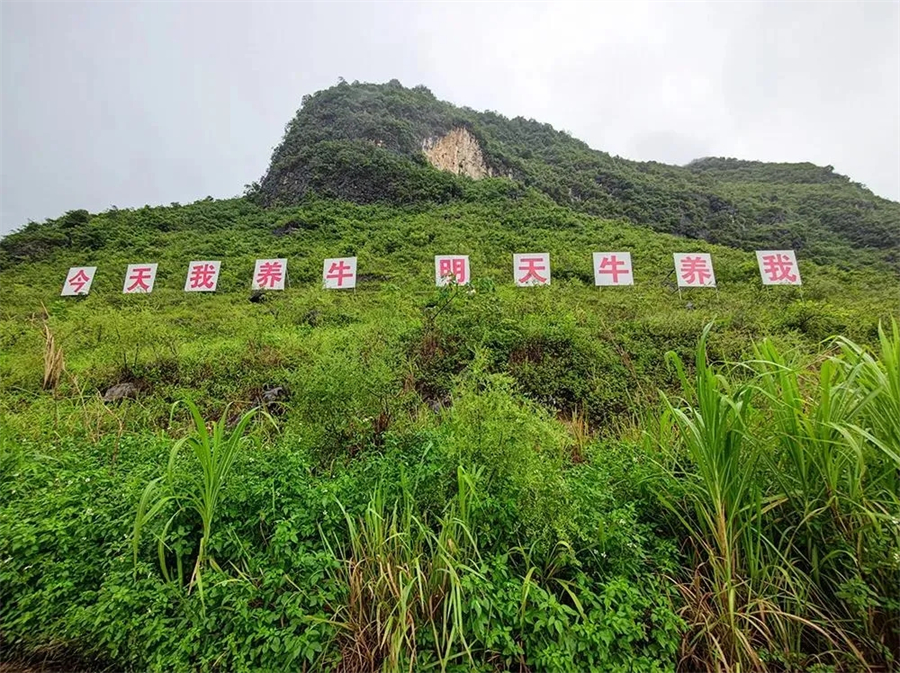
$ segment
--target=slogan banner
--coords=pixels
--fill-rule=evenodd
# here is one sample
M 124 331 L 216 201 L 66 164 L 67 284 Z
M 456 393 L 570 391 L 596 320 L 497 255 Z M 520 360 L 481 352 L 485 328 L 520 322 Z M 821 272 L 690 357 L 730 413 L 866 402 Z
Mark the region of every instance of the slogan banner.
M 675 253 L 674 258 L 678 287 L 715 287 L 716 283 L 710 255 L 705 253 Z
M 67 296 L 86 295 L 89 293 L 97 268 L 98 267 L 72 267 L 69 270 L 61 292 L 61 296 Z
M 261 259 L 256 261 L 251 288 L 253 290 L 284 290 L 287 267 L 287 259 Z
M 221 261 L 195 261 L 190 263 L 187 278 L 185 284 L 184 291 L 189 292 L 212 292 L 216 291 Z
M 436 286 L 442 287 L 452 283 L 459 285 L 467 285 L 470 281 L 469 257 L 464 255 L 443 255 L 441 256 L 435 256 L 435 270 Z
M 130 264 L 127 268 L 123 289 L 123 294 L 141 293 L 148 294 L 152 292 L 157 271 L 157 263 L 150 264 Z
M 357 257 L 350 257 L 348 258 L 341 258 L 325 259 L 323 267 L 323 287 L 326 289 L 353 289 L 356 287 L 357 271 Z
M 630 286 L 634 284 L 631 256 L 629 252 L 593 252 L 595 286 Z
M 777 250 L 773 251 L 755 251 L 763 285 L 802 285 L 795 250 Z M 635 282 L 631 253 L 626 251 L 592 253 L 595 286 L 633 286 Z M 717 287 L 711 256 L 707 253 L 673 253 L 678 288 L 703 287 Z M 551 283 L 550 253 L 546 252 L 513 254 L 513 279 L 517 287 L 545 286 Z M 355 289 L 357 284 L 357 257 L 324 259 L 322 280 L 324 289 Z M 438 255 L 434 257 L 436 286 L 441 287 L 451 284 L 468 285 L 471 280 L 468 255 Z M 284 290 L 287 282 L 287 259 L 256 259 L 251 285 L 253 290 Z M 189 265 L 184 287 L 185 292 L 216 292 L 221 261 L 193 261 Z M 148 294 L 154 291 L 158 263 L 128 264 L 122 294 Z M 70 267 L 63 285 L 60 296 L 88 295 L 98 267 Z
M 551 280 L 549 257 L 549 253 L 534 253 L 532 254 L 514 254 L 513 266 L 516 286 L 521 287 L 526 287 L 538 285 L 549 285 Z
M 756 255 L 763 285 L 801 285 L 799 270 L 794 250 L 785 251 L 756 251 Z

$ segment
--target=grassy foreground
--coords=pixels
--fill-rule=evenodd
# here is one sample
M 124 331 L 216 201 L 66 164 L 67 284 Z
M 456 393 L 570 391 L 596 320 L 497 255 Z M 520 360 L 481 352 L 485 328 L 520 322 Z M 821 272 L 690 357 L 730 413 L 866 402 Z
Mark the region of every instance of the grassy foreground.
M 215 671 L 340 670 L 559 671 L 782 670 L 895 668 L 900 635 L 900 359 L 895 278 L 802 263 L 804 288 L 761 288 L 753 254 L 667 236 L 566 211 L 530 191 L 512 195 L 490 182 L 476 201 L 407 210 L 313 200 L 298 208 L 265 210 L 241 200 L 108 213 L 77 227 L 80 244 L 6 266 L 0 274 L 0 639 L 3 661 L 51 660 L 112 670 Z M 677 294 L 669 283 L 672 251 L 712 251 L 720 290 Z M 591 250 L 629 249 L 635 258 L 636 287 L 602 291 L 592 287 Z M 287 256 L 292 287 L 257 304 L 248 301 L 253 258 Z M 356 292 L 325 292 L 317 287 L 323 257 L 357 253 L 364 281 Z M 549 249 L 555 281 L 548 288 L 512 288 L 511 254 Z M 475 283 L 466 288 L 433 289 L 433 254 L 470 254 Z M 188 260 L 223 259 L 222 292 L 201 296 L 180 292 Z M 64 301 L 55 296 L 68 266 L 93 262 L 101 268 L 90 297 Z M 125 263 L 159 261 L 158 289 L 150 296 L 119 295 Z M 100 398 L 109 385 L 132 383 L 137 396 L 114 404 Z

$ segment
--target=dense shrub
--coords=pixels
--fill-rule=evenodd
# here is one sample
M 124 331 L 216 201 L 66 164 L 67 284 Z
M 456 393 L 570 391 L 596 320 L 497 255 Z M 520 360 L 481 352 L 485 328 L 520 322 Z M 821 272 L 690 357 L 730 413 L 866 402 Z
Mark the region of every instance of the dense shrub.
M 896 665 L 897 499 L 898 337 L 876 331 L 895 311 L 895 288 L 874 269 L 845 270 L 803 262 L 803 288 L 760 287 L 752 254 L 694 242 L 714 255 L 721 288 L 679 292 L 671 284 L 671 254 L 685 247 L 684 240 L 566 210 L 536 191 L 505 180 L 466 186 L 470 196 L 433 207 L 361 206 L 307 195 L 300 206 L 264 210 L 243 199 L 94 215 L 72 214 L 46 227 L 27 228 L 15 243 L 79 230 L 100 235 L 47 247 L 3 268 L 0 282 L 0 631 L 3 663 L 51 662 L 64 669 L 243 671 L 276 670 L 428 670 L 670 670 L 742 665 L 770 669 Z M 726 618 L 699 525 L 705 475 L 685 445 L 689 424 L 674 432 L 676 410 L 693 419 L 696 361 L 696 340 L 711 320 L 706 356 L 721 400 L 749 389 L 748 409 L 734 424 L 748 442 L 735 474 L 753 482 L 741 516 L 764 504 L 748 528 L 773 543 L 753 566 L 742 551 L 733 585 L 743 618 L 793 615 L 749 636 L 751 654 L 709 648 Z M 134 563 L 133 526 L 147 483 L 184 490 L 201 474 L 185 450 L 168 461 L 173 443 L 208 425 L 232 432 L 244 411 L 263 406 L 225 477 L 209 532 L 187 497 L 170 500 L 142 528 Z M 631 249 L 637 278 L 632 288 L 594 288 L 589 253 L 593 249 Z M 555 274 L 549 288 L 514 288 L 511 279 L 512 252 L 548 249 Z M 251 303 L 248 283 L 255 257 L 288 257 L 289 288 Z M 319 289 L 323 257 L 357 253 L 365 279 L 353 293 Z M 220 293 L 200 296 L 182 293 L 186 262 L 203 257 L 223 260 Z M 468 287 L 433 288 L 433 254 L 469 253 L 475 281 Z M 139 257 L 161 264 L 156 289 L 148 296 L 121 295 L 124 266 Z M 57 297 L 66 267 L 89 263 L 101 267 L 90 296 L 70 300 Z M 43 386 L 50 338 L 62 356 L 56 386 Z M 101 399 L 109 385 L 133 382 L 135 394 L 117 403 Z M 197 425 L 174 401 L 192 399 L 204 418 Z M 202 595 L 192 576 L 203 538 Z M 665 358 L 669 350 L 682 359 L 684 380 Z M 854 341 L 821 342 L 835 332 Z M 536 138 L 547 132 L 521 122 Z M 797 395 L 781 394 L 796 379 Z

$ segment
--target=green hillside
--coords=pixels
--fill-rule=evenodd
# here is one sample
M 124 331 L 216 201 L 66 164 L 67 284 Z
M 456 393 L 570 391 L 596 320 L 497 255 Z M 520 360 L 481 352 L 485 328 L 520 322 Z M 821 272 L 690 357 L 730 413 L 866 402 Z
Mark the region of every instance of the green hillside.
M 0 240 L 0 662 L 18 666 L 49 662 L 61 670 L 200 671 L 552 671 L 896 670 L 900 639 L 900 345 L 897 278 L 881 233 L 899 208 L 823 168 L 704 158 L 684 168 L 616 160 L 548 127 L 441 104 L 425 88 L 343 84 L 306 99 L 262 181 L 243 198 L 91 214 L 78 210 Z M 477 137 L 495 177 L 477 181 L 436 171 L 421 154 L 422 141 L 464 125 Z M 752 249 L 798 242 L 802 287 L 762 287 Z M 672 252 L 711 252 L 719 290 L 675 288 Z M 629 250 L 634 260 L 634 287 L 595 288 L 591 251 Z M 515 288 L 511 254 L 549 250 L 554 278 L 549 287 Z M 321 289 L 322 259 L 353 255 L 359 258 L 359 285 L 353 292 Z M 260 296 L 249 291 L 255 258 L 288 259 L 289 288 Z M 469 287 L 434 288 L 435 254 L 469 254 L 473 279 Z M 217 293 L 183 293 L 187 263 L 197 259 L 223 260 Z M 121 294 L 126 264 L 158 261 L 157 285 L 151 295 Z M 58 297 L 69 266 L 99 267 L 89 296 Z M 785 214 L 784 222 L 759 223 L 762 202 Z
M 744 249 L 794 248 L 805 258 L 847 266 L 856 260 L 885 261 L 897 268 L 900 261 L 900 204 L 874 196 L 869 190 L 828 168 L 805 164 L 769 164 L 728 159 L 700 159 L 683 168 L 651 162 L 633 162 L 598 151 L 545 123 L 457 107 L 436 99 L 426 87 L 405 88 L 395 81 L 384 85 L 345 83 L 304 98 L 303 106 L 287 127 L 269 170 L 253 193 L 265 204 L 294 204 L 309 190 L 356 202 L 442 202 L 459 197 L 459 187 L 447 176 L 428 171 L 421 151 L 423 139 L 438 137 L 459 126 L 470 130 L 483 148 L 486 163 L 495 175 L 510 177 L 551 197 L 557 203 L 592 215 L 612 219 L 624 218 L 652 229 Z

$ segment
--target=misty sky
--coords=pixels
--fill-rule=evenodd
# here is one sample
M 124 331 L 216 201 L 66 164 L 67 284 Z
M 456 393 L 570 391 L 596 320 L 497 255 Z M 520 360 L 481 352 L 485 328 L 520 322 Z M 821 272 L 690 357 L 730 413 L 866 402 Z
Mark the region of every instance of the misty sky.
M 900 1 L 862 3 L 562 4 L 314 3 L 0 2 L 0 90 L 0 234 L 81 207 L 92 211 L 235 196 L 261 175 L 303 95 L 335 84 L 338 78 L 382 83 L 396 77 L 406 86 L 425 84 L 440 98 L 461 105 L 549 122 L 600 149 L 626 157 L 681 164 L 706 155 L 828 164 L 885 197 L 900 201 Z

